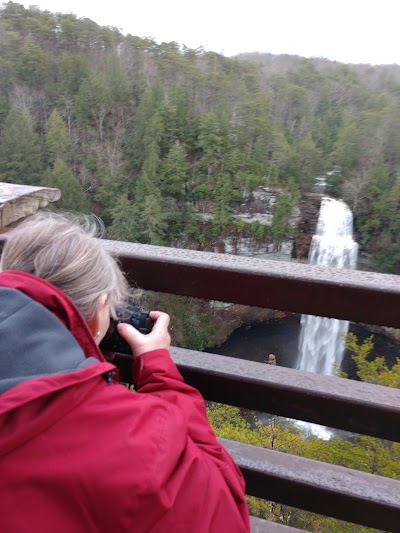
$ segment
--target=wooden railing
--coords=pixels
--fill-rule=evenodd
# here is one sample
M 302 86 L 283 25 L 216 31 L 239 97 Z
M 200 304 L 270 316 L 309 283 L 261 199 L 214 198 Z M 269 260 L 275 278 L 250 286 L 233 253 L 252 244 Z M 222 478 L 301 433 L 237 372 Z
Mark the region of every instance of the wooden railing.
M 111 241 L 102 241 L 106 249 L 118 257 L 123 269 L 132 283 L 149 290 L 337 318 L 358 322 L 400 328 L 400 278 L 396 276 L 292 264 L 233 256 Z M 400 390 L 348 380 L 200 352 L 173 348 L 172 355 L 186 381 L 200 390 L 205 399 L 320 424 L 331 427 L 400 442 Z M 400 532 L 400 481 L 236 442 L 220 439 L 244 472 L 248 494 L 309 511 L 390 532 Z M 254 532 L 289 532 L 295 529 L 253 518 L 251 527 Z M 130 382 L 131 378 L 129 357 L 119 356 L 118 361 L 122 381 Z

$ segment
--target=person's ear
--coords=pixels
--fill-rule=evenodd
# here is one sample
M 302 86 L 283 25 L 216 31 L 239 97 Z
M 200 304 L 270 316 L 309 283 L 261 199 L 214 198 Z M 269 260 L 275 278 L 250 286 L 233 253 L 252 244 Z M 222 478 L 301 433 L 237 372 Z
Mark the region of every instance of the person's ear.
M 106 294 L 102 294 L 98 299 L 96 307 L 96 311 L 98 312 L 104 309 L 108 301 L 108 295 Z
M 95 313 L 88 320 L 87 318 L 87 323 L 92 334 L 92 335 L 96 342 L 99 342 L 99 337 L 103 338 L 105 331 L 103 332 L 104 327 L 108 328 L 108 325 L 103 326 L 105 319 L 105 315 L 107 315 L 107 320 L 109 320 L 108 314 L 108 310 L 106 310 L 108 299 L 108 294 L 102 294 L 98 299 L 96 305 Z
M 110 324 L 110 312 L 107 294 L 103 294 L 97 299 L 95 318 L 96 327 L 95 340 L 98 345 L 106 334 L 109 328 Z

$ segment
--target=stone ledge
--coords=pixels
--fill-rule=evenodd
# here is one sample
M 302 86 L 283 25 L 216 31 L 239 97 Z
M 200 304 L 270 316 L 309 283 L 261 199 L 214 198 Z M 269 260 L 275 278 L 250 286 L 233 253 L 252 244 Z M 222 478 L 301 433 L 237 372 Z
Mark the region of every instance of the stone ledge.
M 61 193 L 59 189 L 54 188 L 27 186 L 29 185 L 19 185 L 0 182 L 0 229 L 10 226 L 15 222 L 26 217 L 34 214 L 40 209 L 45 208 L 50 202 L 54 202 L 60 199 Z

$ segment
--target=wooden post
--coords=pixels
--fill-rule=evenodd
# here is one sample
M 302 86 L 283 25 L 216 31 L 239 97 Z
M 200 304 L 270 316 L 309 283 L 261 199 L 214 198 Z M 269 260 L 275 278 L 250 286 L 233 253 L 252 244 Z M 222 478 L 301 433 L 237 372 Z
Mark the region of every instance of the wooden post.
M 0 233 L 4 233 L 18 221 L 37 212 L 38 210 L 46 207 L 49 203 L 59 200 L 61 194 L 60 190 L 55 188 L 37 187 L 25 185 L 19 185 L 0 182 Z

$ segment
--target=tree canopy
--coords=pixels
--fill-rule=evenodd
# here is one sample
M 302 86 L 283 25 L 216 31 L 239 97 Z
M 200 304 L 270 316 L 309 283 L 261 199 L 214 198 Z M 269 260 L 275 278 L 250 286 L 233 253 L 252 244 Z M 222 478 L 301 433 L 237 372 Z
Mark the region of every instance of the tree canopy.
M 302 193 L 312 190 L 318 175 L 328 175 L 329 194 L 346 199 L 355 211 L 355 223 L 363 248 L 372 254 L 382 269 L 400 271 L 400 226 L 398 219 L 400 160 L 400 66 L 345 65 L 327 60 L 257 54 L 229 58 L 201 49 L 191 50 L 174 42 L 158 44 L 151 39 L 122 34 L 117 30 L 71 14 L 53 13 L 11 2 L 2 3 L 0 10 L 0 172 L 2 180 L 30 184 L 40 183 L 48 168 L 54 170 L 55 160 L 63 161 L 76 179 L 76 192 L 85 196 L 84 204 L 104 218 L 109 227 L 120 227 L 117 203 L 122 201 L 132 215 L 131 228 L 126 235 L 144 242 L 172 242 L 177 236 L 198 234 L 211 239 L 218 233 L 237 231 L 230 210 L 241 194 L 248 193 L 260 185 L 276 187 L 285 192 L 291 178 Z M 198 201 L 208 201 L 216 221 L 205 230 L 194 231 L 193 216 Z M 272 240 L 281 239 L 289 218 L 288 197 L 282 196 L 279 204 L 281 220 L 267 236 Z M 140 228 L 139 212 L 143 206 L 155 209 L 151 222 Z M 228 188 L 236 192 L 230 195 L 223 193 Z

